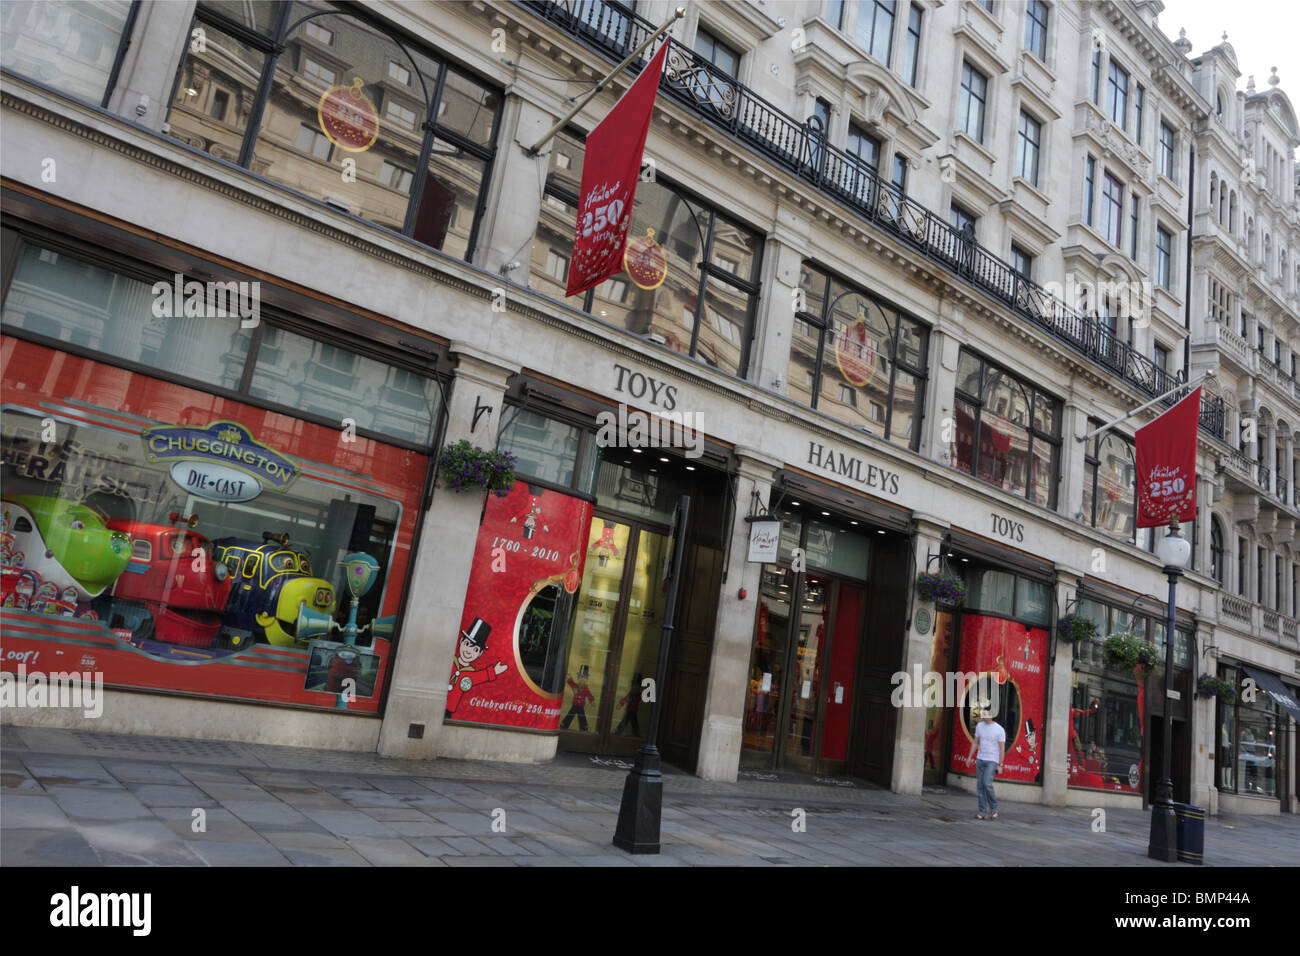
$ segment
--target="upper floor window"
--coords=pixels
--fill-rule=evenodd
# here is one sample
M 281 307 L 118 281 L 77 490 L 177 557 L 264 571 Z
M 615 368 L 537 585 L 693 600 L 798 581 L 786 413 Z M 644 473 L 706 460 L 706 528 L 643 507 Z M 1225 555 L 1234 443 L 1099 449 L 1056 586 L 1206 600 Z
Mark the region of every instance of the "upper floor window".
M 1101 230 L 1104 238 L 1113 245 L 1119 247 L 1121 240 L 1123 205 L 1123 185 L 1108 172 L 1105 172 L 1103 182 Z
M 1060 453 L 1061 402 L 1002 368 L 963 348 L 960 354 L 954 406 L 956 429 L 951 451 L 954 467 L 1048 508 L 1055 505 Z
M 1172 127 L 1162 121 L 1160 125 L 1160 133 L 1158 154 L 1159 172 L 1171 181 L 1175 181 L 1175 152 L 1176 136 Z
M 797 313 L 787 375 L 790 396 L 839 420 L 867 430 L 900 446 L 917 449 L 925 388 L 928 330 L 924 325 L 810 263 L 805 263 L 800 278 L 807 310 Z
M 956 204 L 950 206 L 949 223 L 957 233 L 973 235 L 977 220 L 975 216 Z
M 917 80 L 922 19 L 923 13 L 922 8 L 913 3 L 909 7 L 909 15 L 902 75 L 903 79 L 910 85 L 915 87 Z
M 1092 226 L 1094 221 L 1096 171 L 1096 161 L 1093 156 L 1087 155 L 1085 165 L 1084 215 L 1086 225 Z
M 1017 275 L 1028 281 L 1032 281 L 1032 270 L 1033 256 L 1017 245 L 1013 243 L 1010 252 L 1010 264 Z
M 186 40 L 168 119 L 170 135 L 198 149 L 231 160 L 300 193 L 462 259 L 471 257 L 492 159 L 502 94 L 371 21 L 327 5 L 283 7 L 271 4 L 215 4 L 207 0 L 199 3 L 192 28 L 203 28 L 207 41 L 200 51 Z M 226 119 L 215 123 L 209 114 L 214 85 L 230 94 Z M 227 25 L 234 9 L 248 12 L 238 36 Z M 355 161 L 355 181 L 344 181 L 340 164 L 344 158 Z M 277 50 L 273 77 L 266 75 Z M 319 162 L 302 162 L 304 152 Z
M 740 55 L 735 51 L 720 41 L 706 29 L 700 27 L 697 31 L 694 44 L 694 52 L 699 56 L 717 68 L 720 72 L 734 79 L 738 78 Z
M 1085 455 L 1083 512 L 1090 526 L 1132 542 L 1136 541 L 1136 466 L 1133 440 L 1112 431 L 1108 431 L 1090 440 Z M 1089 420 L 1089 432 L 1103 423 Z
M 762 246 L 761 236 L 665 181 L 664 175 L 638 186 L 628 236 L 657 243 L 667 263 L 667 274 L 655 285 L 653 277 L 620 272 L 571 302 L 600 320 L 628 330 L 732 375 L 745 374 L 757 298 Z M 562 300 L 565 296 L 584 155 L 582 139 L 569 131 L 555 138 L 531 260 L 531 284 L 542 293 Z
M 895 5 L 893 0 L 857 0 L 855 39 L 874 58 L 886 66 L 890 66 Z
M 1090 64 L 1090 97 L 1093 103 L 1100 105 L 1101 54 L 1101 51 L 1099 47 L 1094 46 L 1092 53 Z
M 1224 541 L 1222 527 L 1217 517 L 1211 516 L 1210 571 L 1210 576 L 1222 586 L 1224 582 Z
M 982 144 L 984 136 L 984 120 L 987 92 L 987 77 L 964 60 L 962 69 L 961 92 L 958 120 L 960 129 Z
M 1025 48 L 1046 63 L 1048 10 L 1046 3 L 1041 0 L 1030 0 L 1026 9 Z
M 1138 256 L 1138 241 L 1140 229 L 1140 199 L 1135 190 L 1130 195 L 1130 231 L 1129 254 L 1131 259 L 1136 261 Z
M 106 108 L 112 90 L 110 86 L 118 54 L 131 17 L 132 3 L 128 0 L 90 0 L 86 2 L 30 2 L 26 0 L 7 0 L 0 8 L 0 61 L 5 68 L 72 97 Z
M 1134 99 L 1134 116 L 1135 128 L 1134 132 L 1136 144 L 1141 145 L 1143 140 L 1144 115 L 1145 99 L 1145 89 L 1139 84 L 1135 86 Z
M 894 157 L 892 176 L 891 183 L 900 197 L 906 194 L 908 178 L 908 165 L 907 161 L 903 155 L 896 153 Z
M 1034 186 L 1038 186 L 1039 162 L 1039 153 L 1041 137 L 1041 124 L 1027 113 L 1021 110 L 1019 121 L 1016 175 L 1024 179 Z
M 1110 120 L 1124 130 L 1127 130 L 1127 109 L 1129 74 L 1112 59 L 1109 64 L 1108 79 L 1108 112 Z

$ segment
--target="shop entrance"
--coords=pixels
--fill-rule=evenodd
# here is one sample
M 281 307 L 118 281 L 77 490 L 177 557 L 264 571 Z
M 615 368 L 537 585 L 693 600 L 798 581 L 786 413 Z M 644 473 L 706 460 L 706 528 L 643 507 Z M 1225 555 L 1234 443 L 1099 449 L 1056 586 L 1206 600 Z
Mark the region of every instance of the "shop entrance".
M 744 722 L 744 748 L 749 752 L 747 764 L 791 769 L 820 774 L 836 774 L 845 772 L 858 652 L 858 639 L 862 626 L 865 590 L 860 583 L 820 573 L 796 573 L 786 568 L 769 568 L 764 571 L 754 665 L 759 675 L 752 680 Z
M 592 526 L 585 569 L 570 645 L 565 706 L 560 723 L 562 748 L 567 750 L 607 754 L 632 754 L 644 743 L 650 711 L 649 688 L 643 682 L 655 676 L 662 632 L 665 597 L 663 586 L 669 529 L 655 524 L 623 519 L 597 510 Z

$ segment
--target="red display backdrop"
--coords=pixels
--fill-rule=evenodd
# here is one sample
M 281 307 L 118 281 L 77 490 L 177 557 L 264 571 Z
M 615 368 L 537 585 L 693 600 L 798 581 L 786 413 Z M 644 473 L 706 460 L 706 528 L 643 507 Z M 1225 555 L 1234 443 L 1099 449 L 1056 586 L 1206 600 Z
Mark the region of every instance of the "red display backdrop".
M 550 694 L 530 675 L 524 659 L 529 653 L 535 661 L 551 652 L 556 674 L 563 676 L 563 657 L 553 658 L 567 637 L 567 622 L 557 610 L 570 604 L 581 583 L 593 506 L 581 498 L 518 481 L 506 497 L 489 496 L 477 540 L 449 685 L 447 718 L 461 721 L 548 730 L 558 729 L 563 686 Z
M 344 442 L 340 431 L 4 336 L 0 338 L 0 368 L 3 378 L 4 473 L 18 482 L 51 477 L 57 467 L 63 477 L 40 494 L 68 494 L 75 482 L 133 502 L 147 520 L 166 521 L 166 512 L 150 514 L 176 493 L 163 467 L 146 461 L 140 432 L 163 424 L 203 428 L 216 421 L 237 422 L 264 445 L 291 458 L 302 471 L 288 494 L 266 489 L 243 509 L 256 506 L 272 526 L 311 504 L 322 513 L 330 501 L 367 501 L 396 517 L 391 547 L 382 564 L 384 577 L 377 615 L 397 615 L 427 466 L 426 456 L 361 437 Z M 305 641 L 288 647 L 256 642 L 239 647 L 197 647 L 138 640 L 128 628 L 112 628 L 79 605 L 71 614 L 38 613 L 6 606 L 0 624 L 4 670 L 15 672 L 20 661 L 31 671 L 98 671 L 108 686 L 147 688 L 241 699 L 335 707 L 338 694 L 328 689 L 308 689 L 311 652 Z M 375 713 L 391 659 L 391 642 L 380 637 L 360 649 L 378 658 L 348 710 Z M 214 539 L 223 533 L 218 504 L 200 501 L 198 532 Z M 24 436 L 46 416 L 55 423 L 56 443 Z M 319 566 L 329 557 L 318 552 L 309 556 Z M 344 591 L 337 590 L 336 612 L 346 599 Z M 340 641 L 337 631 L 319 637 Z
M 966 613 L 962 618 L 958 670 L 964 673 L 979 673 L 982 681 L 996 682 L 999 707 L 997 717 L 1007 734 L 1003 771 L 997 779 L 1025 782 L 1040 782 L 1046 681 L 1047 631 L 1008 620 Z M 975 773 L 975 760 L 969 756 L 976 717 L 972 714 L 975 689 L 954 708 L 951 767 L 954 772 Z

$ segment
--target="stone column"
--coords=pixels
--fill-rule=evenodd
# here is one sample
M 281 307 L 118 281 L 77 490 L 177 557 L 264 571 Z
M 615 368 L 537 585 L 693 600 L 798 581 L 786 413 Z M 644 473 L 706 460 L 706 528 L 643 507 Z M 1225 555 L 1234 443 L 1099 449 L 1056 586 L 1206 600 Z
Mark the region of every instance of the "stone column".
M 1211 576 L 1212 504 L 1213 506 L 1216 483 L 1213 477 L 1202 477 L 1198 479 L 1197 500 L 1197 516 L 1198 536 L 1195 563 L 1195 569 L 1206 576 Z
M 397 643 L 392 679 L 377 750 L 386 757 L 429 758 L 446 752 L 447 731 L 456 730 L 475 737 L 489 749 L 495 741 L 506 758 L 530 759 L 524 750 L 550 751 L 531 760 L 554 756 L 556 737 L 442 726 L 448 685 L 485 495 L 437 489 L 420 537 L 401 634 Z M 448 419 L 444 443 L 465 439 L 477 445 L 494 445 L 507 378 L 520 370 L 463 344 L 452 343 L 451 351 L 458 361 L 449 401 Z M 475 409 L 485 405 L 492 410 L 481 416 L 477 431 L 472 430 Z
M 760 301 L 753 355 L 750 363 L 752 380 L 759 386 L 784 395 L 790 395 L 791 354 L 793 337 L 795 293 L 799 288 L 803 254 L 800 250 L 807 248 L 808 221 L 797 214 L 793 207 L 782 206 L 778 211 L 778 227 L 768 238 L 765 248 L 764 287 L 771 289 L 771 294 L 763 296 Z
M 742 743 L 743 716 L 749 684 L 749 670 L 761 579 L 761 564 L 747 562 L 750 524 L 745 521 L 752 494 L 755 490 L 765 507 L 768 503 L 775 473 L 783 463 L 751 449 L 742 447 L 735 450 L 739 460 L 736 517 L 732 528 L 728 562 L 717 614 L 717 622 L 709 669 L 696 774 L 705 779 L 731 782 L 736 779 Z M 738 595 L 742 587 L 747 593 L 743 601 Z
M 133 31 L 133 35 L 122 64 L 118 82 L 109 102 L 109 109 L 156 132 L 160 132 L 170 109 L 170 97 L 182 54 L 188 49 L 188 36 L 196 4 L 190 0 L 178 2 L 142 4 Z M 136 110 L 140 105 L 144 108 L 142 113 Z
M 1042 759 L 1043 775 L 1043 803 L 1055 806 L 1063 806 L 1067 804 L 1069 739 L 1072 732 L 1070 717 L 1074 652 L 1073 643 L 1053 636 L 1049 641 L 1049 647 L 1055 646 L 1057 656 L 1048 676 L 1048 691 Z M 1055 598 L 1057 607 L 1065 608 L 1077 593 L 1077 582 L 1084 577 L 1083 571 L 1059 565 L 1056 570 Z
M 939 303 L 940 322 L 932 331 L 932 353 L 936 358 L 929 377 L 925 397 L 926 407 L 935 411 L 925 416 L 918 451 L 924 458 L 953 465 L 951 450 L 955 434 L 954 405 L 956 377 L 961 341 L 961 336 L 952 334 L 954 324 L 951 305 L 946 300 Z
M 1087 410 L 1071 398 L 1064 403 L 1062 430 L 1063 436 L 1061 470 L 1062 479 L 1058 492 L 1057 512 L 1068 518 L 1089 523 L 1092 516 L 1082 513 L 1085 493 L 1085 459 L 1090 443 L 1078 440 L 1089 432 L 1089 420 Z
M 1216 756 L 1215 744 L 1217 737 L 1215 698 L 1197 694 L 1194 705 L 1190 710 L 1192 723 L 1191 803 L 1208 809 L 1212 798 L 1211 792 L 1215 785 L 1216 763 L 1212 758 Z M 1214 626 L 1210 621 L 1198 620 L 1195 636 L 1197 658 L 1193 662 L 1193 679 L 1197 679 L 1202 671 L 1215 674 L 1214 661 L 1204 656 L 1204 649 L 1214 643 Z
M 890 789 L 897 793 L 920 794 L 923 788 L 924 772 L 926 707 L 914 705 L 913 698 L 903 699 L 896 728 L 895 750 Z M 903 671 L 911 682 L 917 673 L 924 675 L 931 669 L 934 632 L 937 625 L 935 604 L 916 597 L 911 616 L 912 625 L 904 641 Z M 948 527 L 932 516 L 915 513 L 916 533 L 914 545 L 915 565 L 909 577 L 909 586 L 919 574 L 927 570 L 928 555 L 941 553 L 941 539 Z M 920 633 L 919 625 L 927 618 L 929 623 L 924 633 Z

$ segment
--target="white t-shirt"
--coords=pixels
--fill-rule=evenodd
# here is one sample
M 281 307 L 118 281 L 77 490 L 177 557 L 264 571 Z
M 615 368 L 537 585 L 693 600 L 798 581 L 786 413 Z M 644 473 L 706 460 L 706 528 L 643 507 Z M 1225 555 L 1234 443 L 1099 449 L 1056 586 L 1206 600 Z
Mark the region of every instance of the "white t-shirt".
M 978 744 L 977 760 L 999 762 L 999 744 L 1005 742 L 1006 738 L 1005 731 L 999 723 L 980 721 L 977 725 L 975 731 L 975 737 Z

